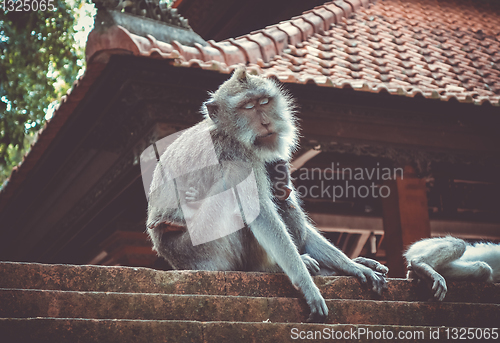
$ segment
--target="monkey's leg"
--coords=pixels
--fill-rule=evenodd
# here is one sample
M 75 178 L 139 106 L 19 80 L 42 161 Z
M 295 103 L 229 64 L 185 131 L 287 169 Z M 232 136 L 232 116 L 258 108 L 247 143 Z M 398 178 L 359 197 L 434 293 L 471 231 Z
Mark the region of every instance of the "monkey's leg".
M 260 199 L 261 204 L 259 216 L 250 224 L 251 230 L 258 242 L 263 248 L 281 268 L 290 279 L 293 285 L 302 291 L 311 311 L 308 321 L 317 322 L 323 322 L 328 314 L 328 310 L 326 303 L 317 287 L 314 283 L 297 249 L 284 224 L 271 201 L 264 199 Z
M 349 275 L 357 277 L 361 283 L 370 283 L 374 291 L 381 294 L 382 290 L 387 288 L 387 283 L 383 275 L 361 264 L 357 263 L 350 259 L 341 251 L 334 246 L 329 242 L 318 232 L 308 224 L 308 230 L 305 245 L 305 251 L 319 262 L 321 267 L 325 267 L 329 271 L 336 271 L 343 275 Z
M 389 270 L 387 267 L 372 259 L 367 258 L 363 257 L 358 257 L 353 259 L 354 262 L 361 264 L 373 270 L 381 273 L 385 275 L 387 274 Z
M 156 249 L 159 255 L 166 259 L 173 268 L 179 270 L 205 270 L 222 271 L 239 270 L 241 255 L 243 248 L 237 232 L 210 242 L 194 246 L 187 230 L 183 232 L 167 232 L 163 233 L 159 232 L 152 233 L 151 237 L 156 236 L 156 241 L 159 242 Z

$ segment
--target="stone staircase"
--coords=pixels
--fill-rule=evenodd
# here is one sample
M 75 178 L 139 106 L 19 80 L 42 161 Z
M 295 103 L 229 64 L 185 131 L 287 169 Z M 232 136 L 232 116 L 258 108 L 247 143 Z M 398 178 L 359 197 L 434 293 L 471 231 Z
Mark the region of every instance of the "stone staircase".
M 316 277 L 315 281 L 327 301 L 330 312 L 326 324 L 304 324 L 308 314 L 308 307 L 300 294 L 293 288 L 285 275 L 257 273 L 186 271 L 159 271 L 145 268 L 60 265 L 50 265 L 31 263 L 0 262 L 0 342 L 149 342 L 285 342 L 294 341 L 323 342 L 327 341 L 346 342 L 396 339 L 400 342 L 436 341 L 437 336 L 442 340 L 453 334 L 452 328 L 491 328 L 498 328 L 500 323 L 500 284 L 483 284 L 463 282 L 449 283 L 449 291 L 444 302 L 426 301 L 432 296 L 425 288 L 402 279 L 389 279 L 389 289 L 380 297 L 351 277 Z

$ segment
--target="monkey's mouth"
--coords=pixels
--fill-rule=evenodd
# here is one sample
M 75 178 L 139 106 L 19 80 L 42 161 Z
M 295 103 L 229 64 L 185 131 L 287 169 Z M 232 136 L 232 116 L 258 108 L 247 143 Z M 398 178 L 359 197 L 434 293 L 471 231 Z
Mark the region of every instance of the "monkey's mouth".
M 276 132 L 270 132 L 266 134 L 261 136 L 259 136 L 257 137 L 255 143 L 258 145 L 264 145 L 271 144 L 275 142 L 277 136 L 278 136 Z

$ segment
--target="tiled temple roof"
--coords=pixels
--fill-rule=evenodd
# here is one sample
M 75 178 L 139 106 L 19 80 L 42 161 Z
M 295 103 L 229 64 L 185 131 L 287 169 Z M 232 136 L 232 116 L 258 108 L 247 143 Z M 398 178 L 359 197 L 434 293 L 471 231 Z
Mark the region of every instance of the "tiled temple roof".
M 391 93 L 413 96 L 419 93 L 427 98 L 456 99 L 461 102 L 472 102 L 480 104 L 486 101 L 499 106 L 500 96 L 500 8 L 481 1 L 435 1 L 429 0 L 411 1 L 387 0 L 378 2 L 367 8 L 361 8 L 351 17 L 323 32 L 316 32 L 300 42 L 289 46 L 280 56 L 275 56 L 272 62 L 262 68 L 265 74 L 274 74 L 286 82 L 304 83 L 314 79 L 315 84 L 337 87 L 350 85 L 355 89 L 374 92 L 386 89 Z
M 184 67 L 196 67 L 230 73 L 237 64 L 243 63 L 258 73 L 268 76 L 273 75 L 283 82 L 304 84 L 312 82 L 320 86 L 343 88 L 350 87 L 356 90 L 375 92 L 386 91 L 390 93 L 412 97 L 419 94 L 425 97 L 446 100 L 454 98 L 460 102 L 480 104 L 488 102 L 497 107 L 500 103 L 500 4 L 486 1 L 428 0 L 388 0 L 371 3 L 367 0 L 347 0 L 326 3 L 292 19 L 240 37 L 219 42 L 209 41 L 209 46 L 204 47 L 198 44 L 194 48 L 174 42 L 168 43 L 158 41 L 152 36 L 142 37 L 131 33 L 119 26 L 113 27 L 104 34 L 92 33 L 89 39 L 87 54 L 90 62 L 99 55 L 99 51 L 122 50 L 132 54 L 172 60 L 173 65 Z

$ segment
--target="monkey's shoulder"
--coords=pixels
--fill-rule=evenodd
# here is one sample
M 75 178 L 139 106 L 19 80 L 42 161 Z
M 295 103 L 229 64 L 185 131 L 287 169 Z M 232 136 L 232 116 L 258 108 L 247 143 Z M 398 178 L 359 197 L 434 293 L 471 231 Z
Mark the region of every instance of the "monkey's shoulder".
M 210 128 L 207 122 L 201 122 L 196 125 L 186 130 L 167 147 L 162 155 L 161 159 L 172 164 L 185 166 L 187 164 L 194 164 L 209 165 L 218 163 L 214 145 L 212 141 Z

